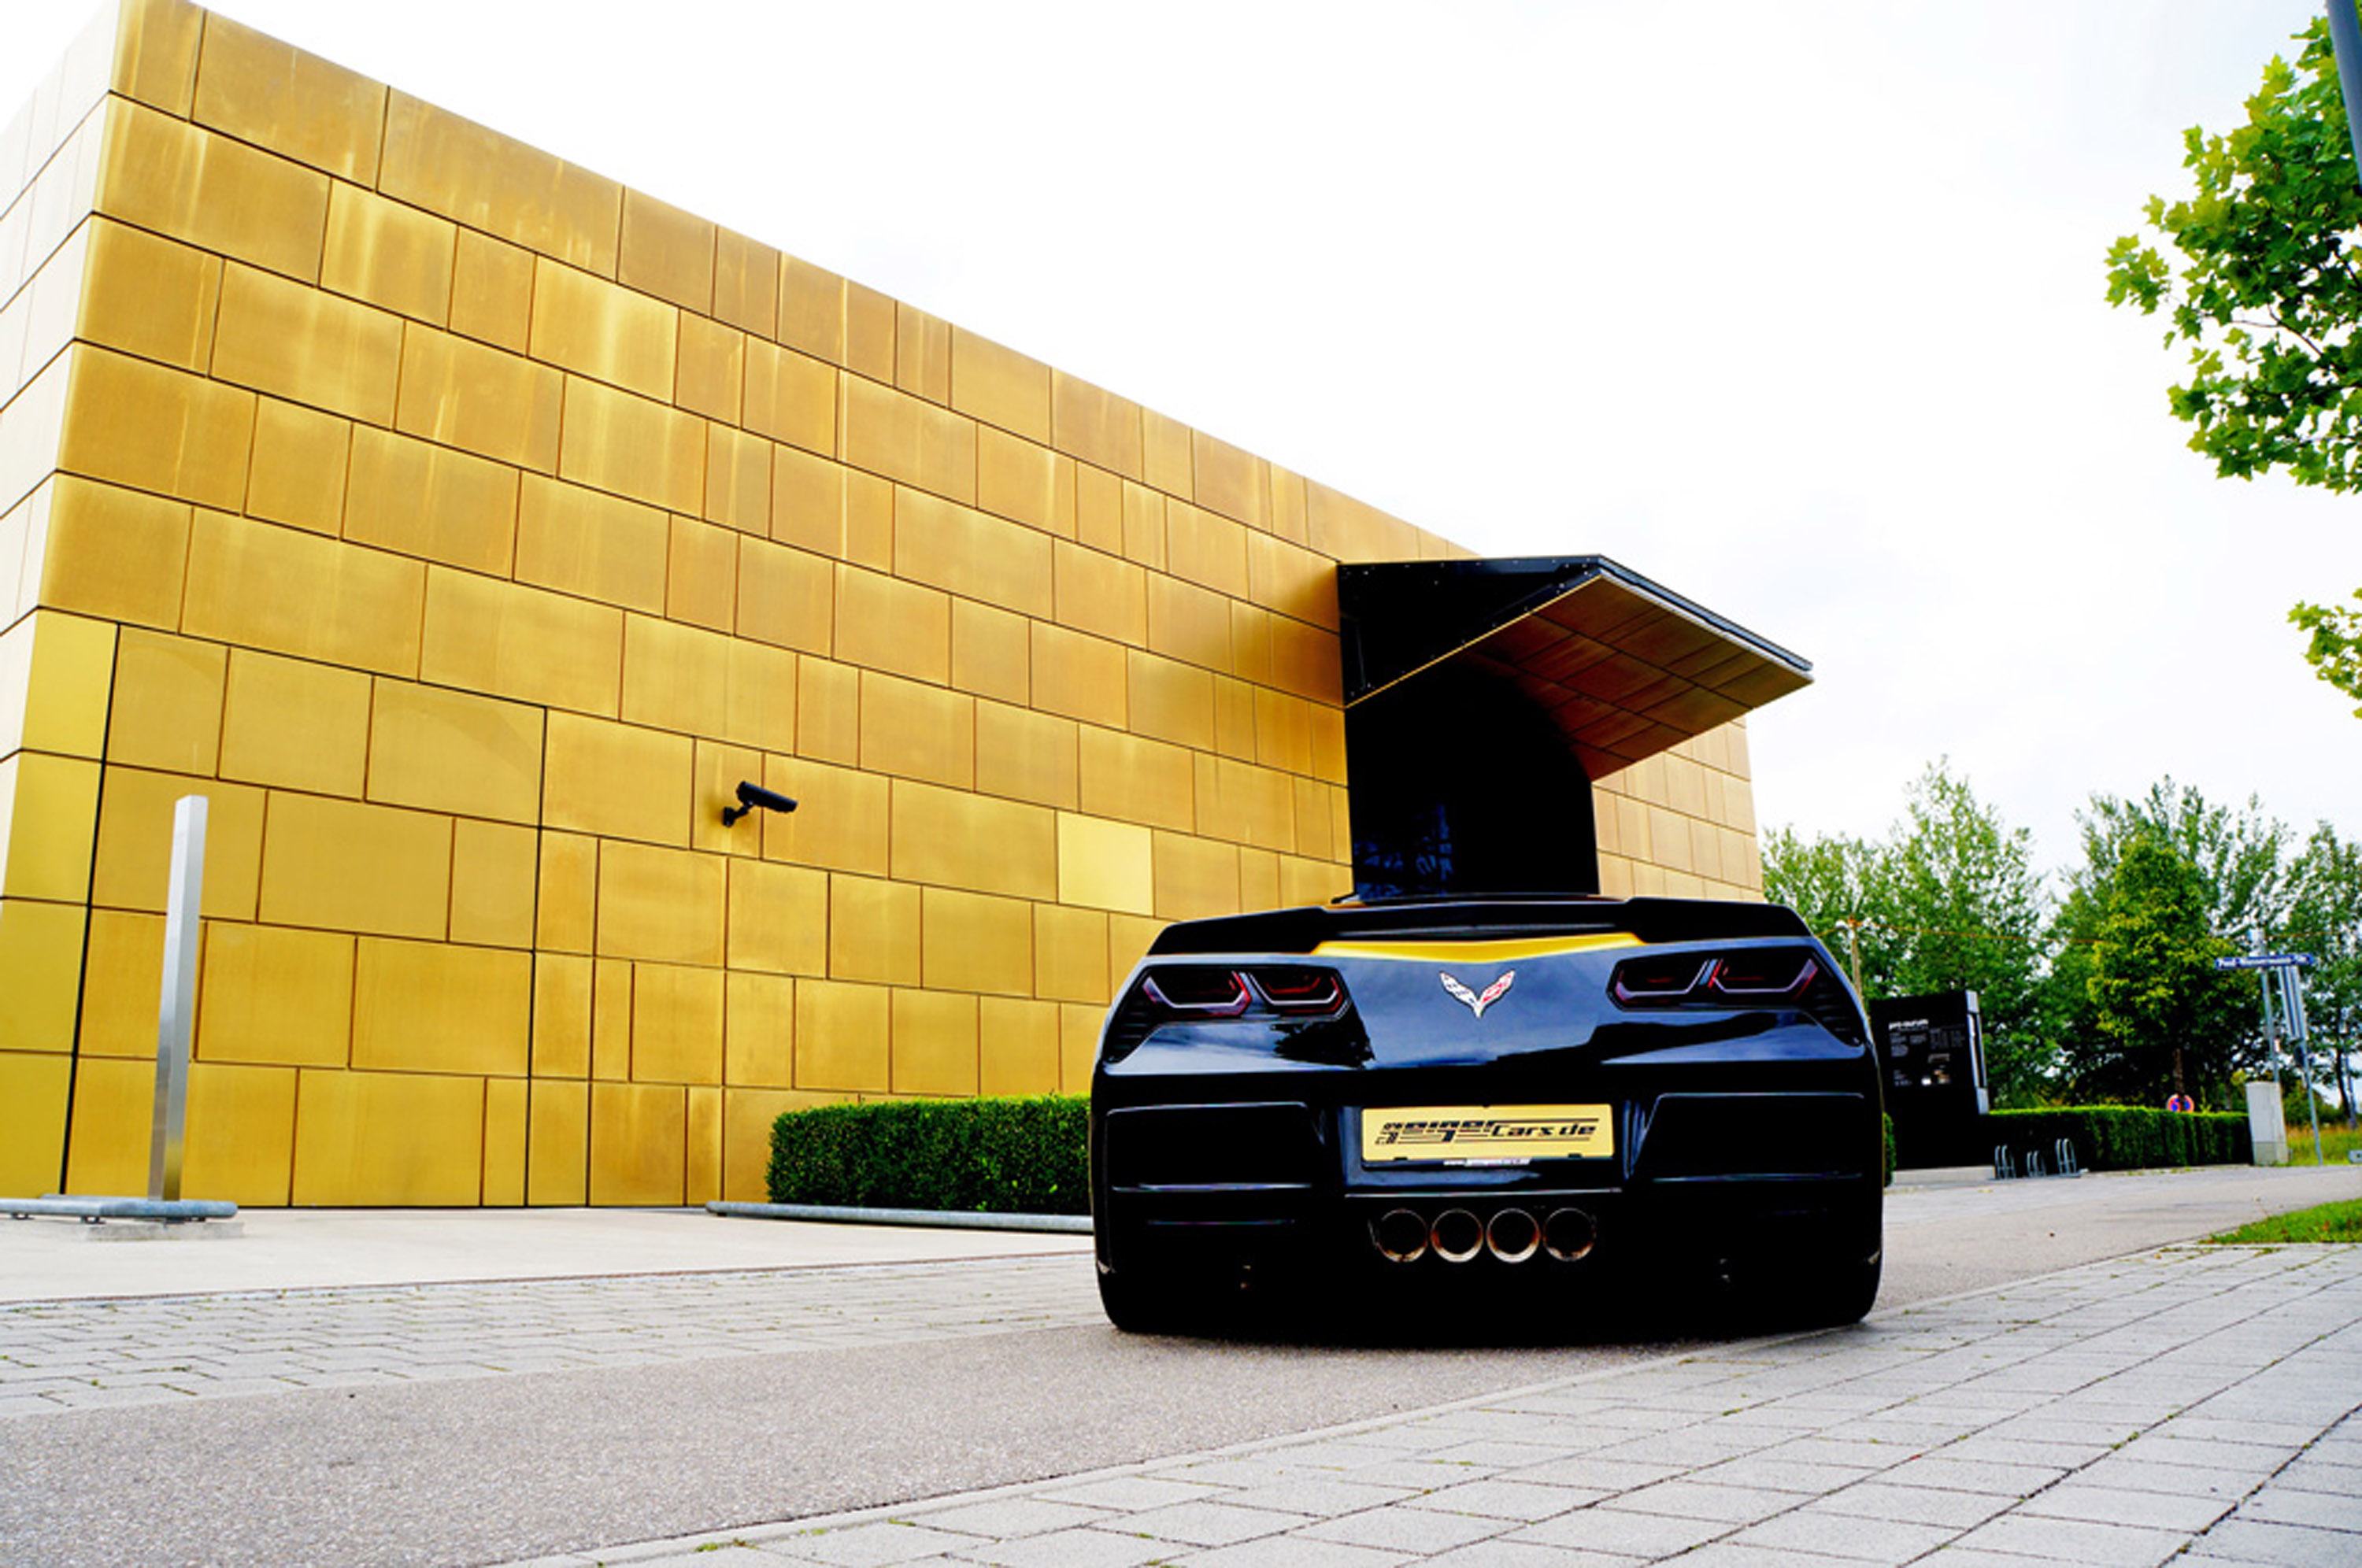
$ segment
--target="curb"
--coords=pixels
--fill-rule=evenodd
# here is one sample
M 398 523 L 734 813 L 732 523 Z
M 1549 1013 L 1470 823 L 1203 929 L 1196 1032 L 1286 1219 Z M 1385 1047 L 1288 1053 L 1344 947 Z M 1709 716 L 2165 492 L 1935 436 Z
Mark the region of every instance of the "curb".
M 1092 1234 L 1092 1221 L 1087 1215 L 1004 1213 L 716 1201 L 703 1205 L 707 1212 L 724 1217 L 813 1222 L 1078 1234 Z

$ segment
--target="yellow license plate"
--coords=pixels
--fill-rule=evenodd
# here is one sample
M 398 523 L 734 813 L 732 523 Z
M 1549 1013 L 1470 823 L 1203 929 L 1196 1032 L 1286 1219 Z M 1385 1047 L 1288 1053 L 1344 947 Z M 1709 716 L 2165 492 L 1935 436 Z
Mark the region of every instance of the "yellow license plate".
M 1518 1164 L 1540 1159 L 1610 1157 L 1615 1152 L 1612 1107 L 1600 1104 L 1458 1107 L 1370 1108 L 1362 1112 L 1362 1154 L 1365 1164 L 1413 1161 L 1458 1165 Z

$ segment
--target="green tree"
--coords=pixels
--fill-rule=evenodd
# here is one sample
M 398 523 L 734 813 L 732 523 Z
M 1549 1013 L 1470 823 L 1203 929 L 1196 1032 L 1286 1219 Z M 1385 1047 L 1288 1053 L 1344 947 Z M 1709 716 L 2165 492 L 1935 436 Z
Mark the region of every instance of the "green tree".
M 2090 1070 L 2090 1086 L 2136 1103 L 2160 1101 L 2168 1093 L 2194 1094 L 2219 1102 L 2226 1090 L 2239 1033 L 2237 989 L 2213 960 L 2235 949 L 2209 930 L 2209 890 L 2203 871 L 2169 842 L 2155 833 L 2141 833 L 2124 845 L 2099 899 L 2098 933 L 2086 982 L 2098 1031 L 2114 1048 Z
M 2276 56 L 2266 67 L 2261 89 L 2246 102 L 2246 121 L 2224 135 L 2192 127 L 2184 133 L 2184 165 L 2194 178 L 2195 193 L 2174 203 L 2152 195 L 2146 207 L 2146 233 L 2121 237 L 2107 252 L 2107 300 L 2147 315 L 2167 314 L 2167 347 L 2187 346 L 2190 379 L 2169 390 L 2169 409 L 2193 428 L 2190 447 L 2212 459 L 2222 477 L 2247 479 L 2278 469 L 2298 482 L 2345 492 L 2362 486 L 2362 280 L 2354 255 L 2362 202 L 2326 20 L 2316 18 L 2292 39 L 2302 46 L 2293 65 Z M 2362 608 L 2299 604 L 2290 617 L 2310 634 L 2305 655 L 2320 678 L 2362 700 Z
M 2293 949 L 2315 954 L 2321 963 L 2305 977 L 2307 1017 L 2316 1042 L 2330 1052 L 2332 1075 L 2349 1127 L 2357 1124 L 2353 1059 L 2362 1027 L 2362 845 L 2342 842 L 2328 823 L 2319 823 L 2291 868 L 2294 895 L 2287 926 L 2287 943 Z

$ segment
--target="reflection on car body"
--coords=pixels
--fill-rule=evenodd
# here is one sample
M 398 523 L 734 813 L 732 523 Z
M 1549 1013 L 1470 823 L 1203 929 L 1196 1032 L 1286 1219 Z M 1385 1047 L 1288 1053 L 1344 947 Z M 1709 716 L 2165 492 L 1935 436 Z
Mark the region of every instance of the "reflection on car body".
M 1881 1138 L 1878 1079 L 1861 1008 L 1828 955 L 1790 911 L 1767 905 L 1675 900 L 1485 896 L 1352 902 L 1179 923 L 1163 932 L 1109 1010 L 1093 1077 L 1091 1140 L 1098 1279 L 1109 1318 L 1129 1330 L 1189 1327 L 1225 1300 L 1436 1286 L 1569 1305 L 1595 1300 L 1617 1280 L 1706 1279 L 1812 1322 L 1859 1319 L 1875 1297 L 1881 1257 Z

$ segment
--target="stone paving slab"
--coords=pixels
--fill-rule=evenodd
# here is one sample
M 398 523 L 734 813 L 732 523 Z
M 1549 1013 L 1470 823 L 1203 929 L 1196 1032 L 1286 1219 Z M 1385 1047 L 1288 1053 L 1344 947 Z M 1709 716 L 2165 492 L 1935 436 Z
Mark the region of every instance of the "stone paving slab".
M 562 1370 L 595 1370 L 719 1357 L 932 1341 L 1100 1321 L 1087 1253 L 979 1261 L 964 1264 L 959 1293 L 941 1289 L 941 1266 L 924 1263 L 603 1278 L 533 1280 L 0 1304 L 0 1421 L 70 1409 Z
M 1628 1568 L 1678 1557 L 1687 1568 L 1818 1563 L 2016 1568 L 2094 1564 L 2362 1564 L 2362 1247 L 2169 1248 L 1970 1297 L 1887 1312 L 1857 1328 L 1716 1347 L 1644 1365 L 1324 1432 L 922 1504 L 535 1561 L 538 1568 L 613 1563 L 877 1568 L 921 1563 L 1090 1568 L 1168 1563 L 1195 1568 L 1392 1568 L 1398 1564 Z

